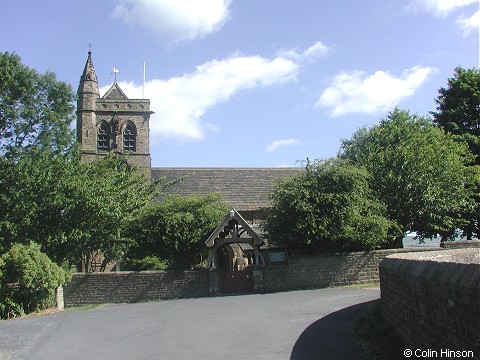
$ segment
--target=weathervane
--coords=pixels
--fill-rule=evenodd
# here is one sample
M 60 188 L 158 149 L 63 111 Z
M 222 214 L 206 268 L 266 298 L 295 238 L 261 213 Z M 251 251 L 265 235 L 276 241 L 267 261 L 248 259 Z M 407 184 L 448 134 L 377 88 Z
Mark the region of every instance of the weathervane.
M 114 67 L 113 66 L 113 71 L 114 72 L 110 73 L 114 75 L 114 83 L 117 83 L 117 74 L 121 73 L 120 72 L 118 68 Z

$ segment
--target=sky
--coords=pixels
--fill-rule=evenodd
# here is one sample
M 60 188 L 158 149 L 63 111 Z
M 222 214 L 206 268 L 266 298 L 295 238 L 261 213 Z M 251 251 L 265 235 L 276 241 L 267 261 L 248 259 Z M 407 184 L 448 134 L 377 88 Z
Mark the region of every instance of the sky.
M 478 0 L 340 0 L 332 1 L 302 0 L 290 1 L 268 0 L 91 0 L 74 1 L 54 0 L 16 0 L 0 2 L 0 51 L 17 52 L 25 65 L 42 73 L 52 71 L 76 91 L 90 48 L 102 96 L 114 81 L 113 68 L 118 67 L 117 82 L 129 98 L 147 97 L 151 103 L 150 136 L 152 167 L 267 167 L 298 166 L 298 160 L 331 158 L 339 151 L 342 139 L 348 139 L 362 126 L 372 127 L 397 106 L 424 117 L 434 110 L 439 87 L 445 87 L 456 66 L 479 67 L 479 29 L 480 17 Z

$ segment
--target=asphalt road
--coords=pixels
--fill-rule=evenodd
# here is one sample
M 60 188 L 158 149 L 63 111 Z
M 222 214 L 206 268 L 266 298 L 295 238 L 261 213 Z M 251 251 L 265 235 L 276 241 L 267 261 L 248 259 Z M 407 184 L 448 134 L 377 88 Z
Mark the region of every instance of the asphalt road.
M 353 322 L 359 312 L 368 302 L 379 298 L 379 289 L 329 288 L 328 289 L 194 299 L 184 299 L 134 304 L 106 305 L 95 309 L 79 311 L 65 311 L 50 315 L 4 321 L 0 322 L 0 360 L 70 359 L 132 360 L 153 359 L 179 360 L 184 359 L 280 360 L 285 359 L 352 360 L 361 359 L 360 351 L 352 335 Z

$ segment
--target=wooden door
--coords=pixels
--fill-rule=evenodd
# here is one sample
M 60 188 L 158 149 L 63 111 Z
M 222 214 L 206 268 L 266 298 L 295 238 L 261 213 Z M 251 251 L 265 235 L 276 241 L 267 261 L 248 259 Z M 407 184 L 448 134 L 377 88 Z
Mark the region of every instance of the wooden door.
M 243 270 L 237 271 L 225 271 L 221 272 L 220 277 L 220 288 L 221 293 L 227 294 L 236 293 L 253 293 L 253 272 L 251 268 L 248 268 Z

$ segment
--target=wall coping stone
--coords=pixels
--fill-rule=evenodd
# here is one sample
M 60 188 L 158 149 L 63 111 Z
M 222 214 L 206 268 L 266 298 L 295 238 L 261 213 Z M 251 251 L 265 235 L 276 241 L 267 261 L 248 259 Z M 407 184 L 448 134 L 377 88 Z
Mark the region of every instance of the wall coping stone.
M 208 272 L 208 269 L 204 269 L 184 270 L 178 269 L 180 270 L 158 270 L 136 271 L 122 271 L 100 272 L 87 272 L 89 273 L 81 272 L 75 272 L 71 275 L 76 276 L 115 276 L 115 275 L 119 276 L 123 276 L 131 274 L 135 274 L 139 275 L 146 274 L 169 274 L 176 273 L 180 274 L 187 273 L 197 273 Z
M 435 251 L 421 252 L 412 252 L 401 254 L 401 253 L 389 255 L 385 259 L 393 259 L 391 258 L 410 260 L 426 260 L 438 262 L 472 263 L 479 264 L 480 262 L 480 249 L 472 248 L 462 248 L 458 249 L 436 249 Z
M 382 260 L 380 264 L 380 268 L 394 272 L 407 274 L 415 277 L 433 280 L 440 283 L 471 289 L 480 289 L 480 250 L 475 248 L 465 248 L 463 249 L 442 250 L 431 252 L 421 252 L 389 255 Z
M 309 254 L 297 254 L 290 257 L 288 259 L 309 258 L 327 257 L 344 256 L 373 255 L 376 254 L 382 255 L 385 254 L 395 254 L 423 252 L 438 251 L 445 251 L 447 250 L 442 248 L 436 247 L 426 247 L 422 248 L 407 248 L 385 249 L 381 249 L 371 250 L 352 252 L 339 252 L 331 253 Z
M 441 248 L 445 248 L 447 249 L 451 248 L 464 247 L 469 247 L 480 248 L 480 239 L 475 239 L 471 240 L 450 241 L 441 242 L 440 245 Z

